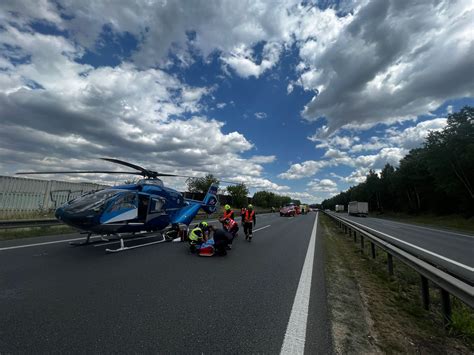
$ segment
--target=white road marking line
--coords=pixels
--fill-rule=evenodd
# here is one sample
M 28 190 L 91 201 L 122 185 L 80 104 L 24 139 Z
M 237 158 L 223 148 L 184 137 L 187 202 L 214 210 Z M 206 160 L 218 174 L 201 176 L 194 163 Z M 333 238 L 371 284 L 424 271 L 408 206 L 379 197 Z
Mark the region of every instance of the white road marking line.
M 62 240 L 47 242 L 31 244 L 15 246 L 0 248 L 0 251 L 7 250 L 23 248 L 35 246 L 38 246 L 52 244 L 63 243 L 72 241 L 83 240 L 86 238 L 84 237 L 80 237 L 82 238 L 78 238 Z
M 318 216 L 317 212 L 313 227 L 310 241 L 308 247 L 299 282 L 286 331 L 280 354 L 303 354 L 305 347 L 306 330 L 307 324 L 311 286 L 316 237 L 317 230 Z
M 386 237 L 397 241 L 404 244 L 431 255 L 448 262 L 465 269 L 469 271 L 474 272 L 474 268 L 448 258 L 420 247 L 411 243 L 407 242 L 374 229 L 366 226 L 362 224 L 350 220 L 350 222 L 382 235 Z
M 259 228 L 255 230 L 252 231 L 255 232 L 262 230 L 271 226 L 272 225 L 266 225 L 266 226 Z

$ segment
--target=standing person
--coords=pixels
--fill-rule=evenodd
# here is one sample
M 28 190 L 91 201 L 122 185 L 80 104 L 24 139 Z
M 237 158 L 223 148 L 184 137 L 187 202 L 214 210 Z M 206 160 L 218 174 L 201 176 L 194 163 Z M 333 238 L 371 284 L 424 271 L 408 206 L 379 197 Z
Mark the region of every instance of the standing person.
M 224 207 L 224 212 L 222 218 L 224 220 L 228 218 L 235 220 L 234 211 L 232 210 L 231 209 L 230 205 L 226 204 Z
M 244 207 L 241 208 L 241 212 L 242 228 L 244 225 L 244 217 L 246 210 L 246 208 Z
M 246 210 L 244 215 L 242 216 L 242 220 L 244 227 L 245 239 L 251 242 L 253 236 L 252 229 L 256 224 L 256 219 L 255 212 L 253 209 L 253 205 L 249 204 Z

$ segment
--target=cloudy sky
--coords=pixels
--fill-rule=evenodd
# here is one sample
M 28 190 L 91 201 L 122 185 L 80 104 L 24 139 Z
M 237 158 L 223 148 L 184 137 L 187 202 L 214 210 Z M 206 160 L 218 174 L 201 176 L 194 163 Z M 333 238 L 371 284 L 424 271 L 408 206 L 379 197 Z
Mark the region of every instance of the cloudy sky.
M 443 129 L 446 115 L 467 104 L 474 105 L 474 3 L 470 0 L 337 0 L 333 1 L 247 0 L 120 1 L 116 0 L 5 0 L 0 3 L 0 174 L 9 175 L 22 170 L 61 169 L 121 169 L 96 158 L 113 157 L 130 161 L 158 171 L 199 176 L 209 172 L 226 179 L 248 183 L 252 192 L 263 189 L 293 196 L 307 202 L 318 202 L 363 180 L 369 169 L 381 169 L 387 162 L 394 165 L 412 148 L 419 146 L 429 130 Z M 123 181 L 126 177 L 104 175 L 61 178 L 112 182 Z M 165 183 L 181 189 L 184 181 L 167 179 Z

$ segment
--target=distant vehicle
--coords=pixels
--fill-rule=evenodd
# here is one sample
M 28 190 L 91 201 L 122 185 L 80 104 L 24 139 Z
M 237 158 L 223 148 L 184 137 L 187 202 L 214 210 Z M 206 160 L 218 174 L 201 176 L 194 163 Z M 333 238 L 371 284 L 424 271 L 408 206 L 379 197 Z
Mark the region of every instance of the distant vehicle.
M 368 202 L 364 202 L 352 201 L 350 203 L 349 201 L 348 211 L 349 215 L 360 216 L 367 217 L 368 215 Z
M 296 205 L 291 203 L 286 205 L 280 209 L 280 216 L 289 216 L 293 217 L 297 214 Z
M 303 204 L 299 206 L 301 211 L 301 214 L 306 214 L 308 213 L 310 209 L 308 205 L 307 204 Z
M 344 212 L 345 210 L 345 206 L 343 205 L 336 205 L 335 207 L 335 211 L 338 212 Z

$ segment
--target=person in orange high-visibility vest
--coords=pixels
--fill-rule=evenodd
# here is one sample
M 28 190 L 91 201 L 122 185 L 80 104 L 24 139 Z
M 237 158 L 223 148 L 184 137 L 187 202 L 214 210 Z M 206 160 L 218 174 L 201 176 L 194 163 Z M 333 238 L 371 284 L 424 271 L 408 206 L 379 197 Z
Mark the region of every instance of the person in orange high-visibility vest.
M 225 222 L 227 219 L 231 219 L 234 220 L 234 213 L 231 209 L 230 205 L 226 204 L 224 207 L 224 211 L 222 217 L 219 218 L 219 220 L 222 224 L 223 228 L 225 227 Z
M 256 224 L 256 217 L 255 212 L 253 209 L 253 205 L 249 204 L 245 212 L 242 216 L 242 221 L 244 228 L 245 239 L 251 242 L 253 235 L 252 229 Z
M 244 207 L 242 207 L 241 212 L 241 224 L 243 228 L 244 225 L 244 217 L 246 210 L 246 208 Z
M 224 212 L 222 218 L 224 220 L 228 218 L 235 220 L 234 213 L 231 209 L 230 205 L 226 204 L 224 207 Z

